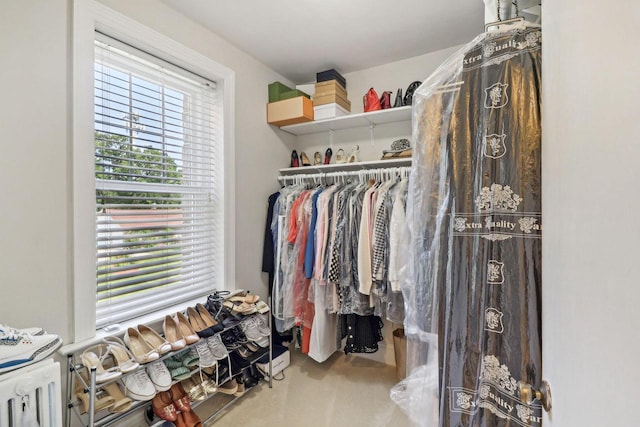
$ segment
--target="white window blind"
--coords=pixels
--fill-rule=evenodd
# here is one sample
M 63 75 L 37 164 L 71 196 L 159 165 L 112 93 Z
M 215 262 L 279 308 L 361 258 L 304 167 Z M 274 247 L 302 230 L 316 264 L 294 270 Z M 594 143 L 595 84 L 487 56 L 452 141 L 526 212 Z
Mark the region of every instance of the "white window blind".
M 140 316 L 209 293 L 214 287 L 220 287 L 223 274 L 223 157 L 221 127 L 222 111 L 215 84 L 156 58 L 96 33 L 95 52 L 95 142 L 97 291 L 96 324 L 98 328 Z

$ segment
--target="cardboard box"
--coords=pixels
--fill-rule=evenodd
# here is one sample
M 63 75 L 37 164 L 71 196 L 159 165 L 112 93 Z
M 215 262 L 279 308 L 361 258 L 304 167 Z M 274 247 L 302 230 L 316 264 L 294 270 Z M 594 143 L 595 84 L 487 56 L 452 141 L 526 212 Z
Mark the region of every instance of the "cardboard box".
M 318 96 L 314 96 L 313 103 L 314 106 L 322 105 L 327 104 L 336 103 L 338 104 L 350 112 L 351 105 L 350 101 L 338 94 L 329 94 L 331 95 Z
M 267 122 L 274 125 L 283 126 L 305 122 L 312 121 L 314 117 L 313 110 L 313 102 L 309 99 L 303 96 L 292 98 L 267 104 Z
M 338 84 L 331 85 L 323 85 L 315 88 L 314 97 L 318 97 L 321 96 L 339 94 L 343 99 L 348 99 L 348 95 L 346 90 Z
M 310 95 L 309 95 L 305 93 L 300 90 L 295 89 L 293 90 L 288 91 L 284 92 L 281 92 L 278 101 L 292 98 L 296 97 L 303 96 L 307 98 L 311 98 Z M 269 101 L 272 102 L 276 102 L 274 101 Z
M 269 102 L 276 102 L 280 100 L 280 94 L 284 92 L 290 91 L 292 89 L 281 83 L 276 81 L 276 82 L 272 83 L 268 85 Z
M 330 81 L 319 82 L 315 83 L 315 87 L 313 88 L 317 91 L 320 90 L 324 90 L 328 88 L 333 89 L 339 89 L 337 88 L 343 89 L 346 93 L 346 88 L 342 85 L 336 80 L 328 80 Z
M 314 120 L 319 120 L 338 117 L 347 115 L 351 112 L 336 103 L 322 105 L 314 106 Z

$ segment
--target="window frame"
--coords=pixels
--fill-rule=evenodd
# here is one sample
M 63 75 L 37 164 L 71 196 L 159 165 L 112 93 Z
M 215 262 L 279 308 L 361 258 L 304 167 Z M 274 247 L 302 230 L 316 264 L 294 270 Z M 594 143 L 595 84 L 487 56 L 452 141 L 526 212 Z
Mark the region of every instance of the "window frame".
M 96 262 L 94 142 L 93 110 L 94 42 L 96 30 L 173 64 L 180 66 L 215 82 L 218 86 L 220 105 L 223 114 L 221 140 L 224 145 L 223 174 L 224 185 L 223 192 L 224 207 L 222 276 L 224 282 L 217 288 L 232 289 L 235 283 L 235 248 L 234 159 L 235 130 L 234 111 L 235 75 L 234 71 L 182 44 L 152 29 L 93 0 L 79 0 L 74 3 L 73 17 L 72 70 L 72 126 L 73 136 L 71 185 L 72 191 L 72 201 L 73 258 L 72 262 L 73 284 L 73 332 L 74 342 L 89 340 L 103 334 L 114 332 L 114 327 L 96 332 Z M 188 301 L 118 325 L 123 329 L 132 325 L 152 322 L 195 303 Z

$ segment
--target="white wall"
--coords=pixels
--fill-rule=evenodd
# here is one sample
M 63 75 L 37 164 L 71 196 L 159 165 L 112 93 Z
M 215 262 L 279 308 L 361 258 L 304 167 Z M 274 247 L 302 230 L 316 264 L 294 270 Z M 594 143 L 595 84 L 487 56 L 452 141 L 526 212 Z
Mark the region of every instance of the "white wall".
M 545 237 L 543 241 L 543 350 L 544 376 L 551 384 L 554 409 L 547 426 L 610 426 L 629 427 L 638 425 L 636 412 L 640 375 L 638 331 L 640 327 L 640 285 L 640 233 L 638 187 L 640 180 L 640 121 L 638 117 L 640 94 L 638 43 L 640 39 L 640 5 L 636 2 L 607 2 L 592 0 L 546 1 L 543 6 L 543 215 L 545 223 Z
M 0 302 L 0 322 L 22 327 L 39 325 L 68 337 L 71 333 L 70 309 L 71 281 L 70 268 L 71 232 L 69 100 L 68 18 L 69 12 L 67 0 L 52 0 L 44 2 L 33 0 L 4 0 L 0 9 L 0 93 L 2 97 L 0 104 L 0 181 L 2 185 L 0 192 L 0 284 L 2 291 Z

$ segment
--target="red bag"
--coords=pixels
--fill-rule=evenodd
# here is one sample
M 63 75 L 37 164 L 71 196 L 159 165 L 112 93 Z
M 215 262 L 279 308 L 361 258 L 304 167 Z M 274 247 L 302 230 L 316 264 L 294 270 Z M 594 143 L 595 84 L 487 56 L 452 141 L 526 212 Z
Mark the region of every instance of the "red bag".
M 370 88 L 366 94 L 363 98 L 364 108 L 364 112 L 368 112 L 382 109 L 381 108 L 380 101 L 376 92 L 373 88 Z
M 386 109 L 391 108 L 391 102 L 390 97 L 392 93 L 393 92 L 388 91 L 384 91 L 380 99 L 381 109 Z

